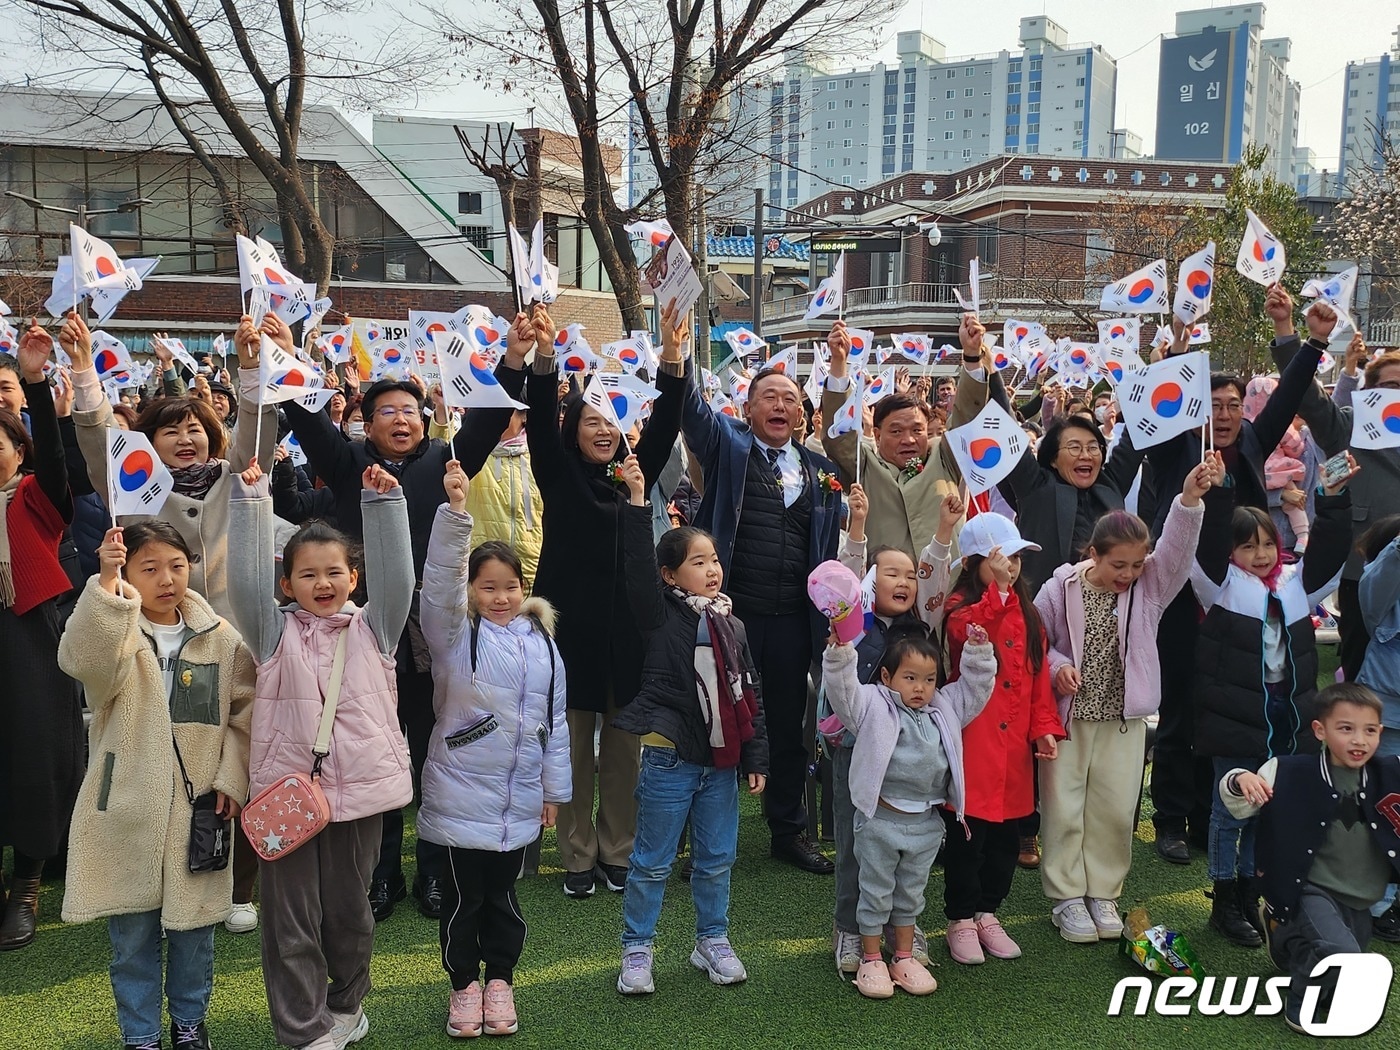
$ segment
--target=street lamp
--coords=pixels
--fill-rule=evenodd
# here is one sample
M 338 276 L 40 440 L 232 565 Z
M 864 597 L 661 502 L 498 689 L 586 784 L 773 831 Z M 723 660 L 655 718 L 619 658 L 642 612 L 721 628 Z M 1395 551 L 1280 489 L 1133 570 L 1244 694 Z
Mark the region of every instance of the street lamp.
M 156 202 L 149 198 L 138 198 L 126 201 L 114 207 L 89 210 L 85 204 L 79 204 L 77 208 L 67 208 L 42 201 L 32 196 L 14 191 L 5 191 L 6 196 L 22 201 L 37 211 L 51 211 L 73 216 L 80 227 L 86 228 L 87 218 L 109 214 L 127 213 Z

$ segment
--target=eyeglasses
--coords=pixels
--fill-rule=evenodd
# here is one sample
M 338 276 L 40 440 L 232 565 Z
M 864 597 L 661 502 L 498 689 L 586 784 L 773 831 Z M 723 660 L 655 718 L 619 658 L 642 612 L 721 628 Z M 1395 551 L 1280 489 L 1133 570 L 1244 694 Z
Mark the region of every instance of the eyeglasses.
M 416 406 L 395 407 L 391 406 L 383 406 L 374 411 L 375 417 L 386 421 L 401 417 L 408 419 L 414 418 L 418 411 Z
M 1098 458 L 1102 456 L 1102 450 L 1097 443 L 1084 444 L 1078 443 L 1069 443 L 1060 446 L 1062 452 L 1066 452 L 1075 457 L 1088 456 L 1092 458 Z

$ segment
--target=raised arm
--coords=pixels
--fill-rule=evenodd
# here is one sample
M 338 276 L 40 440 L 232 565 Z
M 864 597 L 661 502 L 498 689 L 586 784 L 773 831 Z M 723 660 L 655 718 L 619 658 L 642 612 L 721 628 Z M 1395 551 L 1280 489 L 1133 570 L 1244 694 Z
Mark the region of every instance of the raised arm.
M 73 505 L 69 485 L 64 445 L 50 388 L 39 370 L 36 379 L 31 379 L 27 369 L 21 385 L 29 410 L 31 436 L 35 450 L 34 477 L 48 501 L 66 524 L 73 516 Z
M 970 640 L 963 646 L 960 664 L 960 675 L 957 680 L 937 690 L 938 700 L 948 706 L 963 726 L 969 725 L 986 706 L 994 689 L 997 666 L 994 648 L 984 635 L 981 641 Z
M 470 629 L 468 567 L 473 521 L 466 511 L 464 494 L 459 508 L 444 502 L 438 507 L 430 535 L 420 597 L 420 622 L 433 659 L 449 667 L 450 654 L 459 650 Z
M 1356 380 L 1351 378 L 1343 400 L 1335 396 L 1330 399 L 1315 381 L 1304 392 L 1297 411 L 1307 424 L 1314 440 L 1327 456 L 1338 454 L 1349 447 L 1353 420 L 1350 391 L 1355 388 Z M 1285 371 L 1299 354 L 1303 344 L 1295 334 L 1277 337 L 1271 344 L 1272 356 L 1281 373 Z M 1338 391 L 1343 391 L 1343 381 L 1349 378 L 1344 374 L 1338 380 Z
M 502 434 L 510 424 L 515 409 L 505 408 L 475 409 L 468 411 L 452 443 L 454 455 L 469 478 L 474 477 L 485 465 Z M 534 329 L 526 315 L 518 313 L 507 335 L 507 349 L 493 373 L 499 384 L 513 400 L 520 401 L 526 382 L 525 357 L 535 345 Z
M 286 616 L 274 599 L 276 588 L 276 550 L 272 501 L 269 491 L 270 478 L 263 474 L 250 485 L 246 483 L 243 475 L 234 475 L 230 492 L 228 540 L 228 598 L 234 624 L 252 651 L 255 660 L 260 664 L 271 658 L 280 644 Z
M 366 621 L 374 632 L 381 652 L 387 657 L 393 656 L 409 616 L 415 585 L 408 513 L 403 489 L 388 471 L 377 465 L 371 465 L 365 472 L 361 498 L 367 603 Z
M 857 656 L 853 644 L 828 646 L 823 655 L 823 670 L 822 685 L 828 701 L 845 726 L 858 734 L 860 724 L 864 720 L 873 699 L 878 693 L 878 686 L 861 687 L 857 675 Z
M 1306 321 L 1309 331 L 1309 337 L 1281 370 L 1279 383 L 1253 422 L 1253 429 L 1266 457 L 1273 452 L 1296 415 L 1300 415 L 1300 406 L 1310 387 L 1322 403 L 1327 401 L 1316 384 L 1317 367 L 1327 344 L 1327 336 L 1337 317 L 1326 304 L 1319 302 L 1307 314 Z M 1282 285 L 1273 285 L 1266 295 L 1265 309 L 1275 326 L 1275 343 L 1295 335 L 1292 317 L 1293 301 Z M 1322 444 L 1322 438 L 1315 433 L 1315 438 Z
M 1307 550 L 1301 561 L 1298 571 L 1310 605 L 1315 605 L 1330 594 L 1353 548 L 1353 527 L 1351 495 L 1349 489 L 1344 488 L 1339 492 L 1331 495 L 1319 493 L 1315 499 L 1315 513 Z
M 1145 449 L 1139 449 L 1134 444 L 1128 429 L 1125 425 L 1120 428 L 1121 437 L 1109 449 L 1107 460 L 1102 469 L 1102 478 L 1122 496 L 1127 496 L 1138 473 L 1145 456 Z
M 656 382 L 660 395 L 654 402 L 651 415 L 645 423 L 635 450 L 649 489 L 656 483 L 669 461 L 680 431 L 687 384 L 687 371 L 693 369 L 693 363 L 686 359 L 669 359 L 664 357 L 660 360 Z

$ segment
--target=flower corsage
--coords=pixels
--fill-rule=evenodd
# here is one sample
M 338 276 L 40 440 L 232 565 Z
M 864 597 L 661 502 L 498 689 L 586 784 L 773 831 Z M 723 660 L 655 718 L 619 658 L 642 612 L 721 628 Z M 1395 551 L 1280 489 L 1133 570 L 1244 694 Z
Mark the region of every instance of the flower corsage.
M 835 474 L 825 471 L 818 471 L 818 478 L 819 487 L 826 493 L 839 493 L 843 491 L 842 485 L 839 479 Z

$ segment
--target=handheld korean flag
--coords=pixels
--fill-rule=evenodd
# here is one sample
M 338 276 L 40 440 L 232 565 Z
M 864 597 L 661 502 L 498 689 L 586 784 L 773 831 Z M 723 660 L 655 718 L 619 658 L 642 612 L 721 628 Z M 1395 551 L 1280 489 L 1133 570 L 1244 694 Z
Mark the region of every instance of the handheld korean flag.
M 722 383 L 718 376 L 707 368 L 701 366 L 703 388 L 707 394 L 712 395 L 722 392 Z
M 126 431 L 116 428 L 107 428 L 108 508 L 114 520 L 122 515 L 154 515 L 159 513 L 173 487 L 171 473 L 159 459 L 146 437 L 138 431 Z
M 236 235 L 236 246 L 239 264 L 241 293 L 249 297 L 249 310 L 257 324 L 260 320 L 258 313 L 270 310 L 290 326 L 311 316 L 315 293 L 314 286 L 306 284 L 284 267 L 273 246 L 260 238 L 255 241 L 241 235 Z
M 558 268 L 549 261 L 545 253 L 543 219 L 539 219 L 534 227 L 530 260 L 532 285 L 541 303 L 548 304 L 556 301 L 559 293 Z
M 1304 284 L 1301 292 L 1302 296 L 1325 302 L 1337 312 L 1337 321 L 1331 334 L 1331 339 L 1335 340 L 1345 331 L 1354 330 L 1354 323 L 1350 316 L 1350 309 L 1359 273 L 1359 266 L 1353 266 L 1341 272 L 1324 278 L 1312 278 Z M 1314 304 L 1309 304 L 1305 312 L 1312 309 Z
M 173 359 L 186 369 L 192 375 L 198 372 L 198 365 L 194 358 L 189 353 L 182 340 L 171 338 L 162 341 L 172 354 Z
M 94 311 L 96 324 L 104 323 L 111 318 L 122 299 L 132 290 L 124 284 L 118 287 L 99 287 L 90 290 L 89 297 Z M 125 264 L 129 271 L 133 271 L 140 280 L 144 280 L 157 266 L 161 259 L 157 258 L 139 258 L 127 260 Z
M 1003 372 L 1014 367 L 1022 358 L 1018 351 L 995 345 L 995 337 L 992 337 L 993 341 L 988 344 L 984 344 L 990 352 L 992 367 L 996 372 Z
M 768 343 L 747 328 L 738 328 L 724 334 L 724 338 L 733 351 L 736 357 L 742 360 L 746 359 L 758 350 L 767 347 Z
M 372 380 L 390 377 L 397 379 L 407 379 L 411 369 L 410 354 L 406 339 L 393 340 L 381 339 L 375 342 L 373 346 L 374 361 L 371 376 Z
M 505 348 L 508 335 L 509 324 L 504 323 L 504 319 L 495 317 L 490 309 L 479 305 L 468 305 L 453 315 L 450 323 L 443 323 L 439 329 L 429 324 L 428 339 L 435 346 L 436 336 L 450 331 L 462 333 L 471 349 L 486 356 L 488 360 L 494 361 Z
M 535 288 L 532 276 L 530 247 L 518 231 L 514 224 L 509 224 L 507 232 L 513 275 L 522 306 L 527 306 L 531 303 L 539 300 L 539 296 Z
M 93 362 L 99 379 L 106 380 L 113 378 L 116 374 L 131 371 L 133 362 L 125 344 L 103 330 L 92 332 L 92 350 Z
M 428 352 L 434 350 L 433 336 L 439 333 L 449 331 L 462 331 L 459 314 L 445 312 L 410 310 L 408 315 L 409 325 L 410 347 L 416 352 Z M 490 312 L 483 310 L 489 322 Z
M 848 433 L 861 433 L 865 386 L 865 376 L 857 374 L 851 377 L 850 389 L 846 400 L 828 423 L 827 432 L 828 436 L 834 439 Z
M 1211 342 L 1211 335 L 1208 322 L 1203 322 L 1192 327 L 1189 333 L 1188 341 L 1188 345 L 1203 345 Z
M 127 267 L 108 243 L 91 235 L 76 225 L 70 223 L 70 242 L 72 246 L 73 269 L 77 288 L 85 291 L 97 288 L 136 290 L 141 289 L 141 277 L 135 270 Z
M 60 255 L 57 260 L 55 272 L 52 279 L 51 292 L 45 303 L 45 309 L 53 318 L 63 318 L 70 309 L 75 309 L 78 301 L 88 296 L 89 292 L 78 287 L 75 278 L 71 255 Z
M 776 371 L 784 374 L 796 381 L 798 370 L 797 348 L 793 346 L 782 350 L 772 356 L 761 365 L 763 371 Z
M 658 366 L 649 331 L 639 330 L 631 333 L 627 339 L 612 342 L 601 347 L 601 354 L 618 362 L 627 373 L 634 374 L 641 368 L 646 368 L 649 375 L 655 375 Z
M 1190 326 L 1210 312 L 1216 247 L 1214 241 L 1209 241 L 1204 248 L 1183 260 L 1180 266 L 1173 308 L 1174 316 Z
M 1117 388 L 1128 377 L 1144 370 L 1146 366 L 1137 351 L 1123 344 L 1110 344 L 1101 348 L 1101 373 L 1113 388 Z
M 555 352 L 559 370 L 564 375 L 578 375 L 597 370 L 603 361 L 592 350 L 588 342 L 581 334 L 582 325 L 572 324 L 556 334 Z
M 290 432 L 279 444 L 287 453 L 290 460 L 294 466 L 304 466 L 308 460 L 294 433 Z
M 844 281 L 844 251 L 838 257 L 830 275 L 821 281 L 804 316 L 804 320 L 809 320 L 832 313 L 840 315 L 843 305 Z
M 1353 395 L 1353 428 L 1351 442 L 1352 448 L 1371 449 L 1400 448 L 1400 391 L 1377 388 L 1358 392 Z
M 1140 347 L 1141 319 L 1135 315 L 1101 320 L 1097 322 L 1100 343 L 1107 346 L 1114 345 L 1125 346 L 1136 352 Z
M 969 277 L 970 299 L 964 299 L 959 288 L 955 285 L 953 289 L 956 298 L 963 311 L 975 314 L 980 314 L 980 258 L 974 257 L 969 264 Z
M 612 396 L 599 375 L 593 375 L 585 386 L 582 397 L 583 403 L 597 411 L 621 432 L 624 446 L 631 455 L 631 447 L 626 437 L 627 431 L 616 412 Z
M 931 344 L 927 335 L 916 333 L 905 333 L 892 336 L 895 351 L 903 355 L 905 359 L 916 365 L 924 365 L 928 363 L 929 356 L 931 349 Z
M 1026 449 L 1026 439 L 1019 423 L 994 400 L 989 400 L 980 413 L 968 423 L 948 432 L 948 438 L 956 460 L 968 485 L 969 494 L 976 495 L 992 489 L 1012 471 Z
M 307 318 L 305 326 L 308 331 L 319 328 L 320 323 L 333 306 L 333 301 L 330 297 L 317 298 L 313 303 L 311 315 Z
M 870 377 L 866 388 L 864 404 L 868 406 L 874 404 L 895 392 L 895 366 L 889 366 Z
M 1022 349 L 1022 344 L 1034 335 L 1045 331 L 1043 325 L 1039 322 L 1010 319 L 1005 322 L 1003 328 L 1002 342 L 1005 347 L 1013 351 Z
M 820 405 L 822 391 L 826 380 L 829 374 L 829 368 L 819 352 L 814 352 L 812 371 L 804 387 L 804 392 L 810 402 L 814 405 Z
M 721 392 L 717 391 L 710 395 L 708 402 L 710 408 L 714 413 L 732 418 L 738 418 L 738 413 L 733 401 Z
M 1141 371 L 1127 377 L 1117 390 L 1117 398 L 1134 444 L 1138 449 L 1153 446 L 1200 426 L 1210 424 L 1211 412 L 1209 379 L 1210 375 L 1209 355 L 1204 352 L 1193 352 L 1175 356 L 1148 366 Z
M 624 226 L 625 230 L 633 236 L 644 240 L 654 249 L 658 250 L 664 247 L 674 234 L 672 228 L 666 220 L 649 221 L 643 220 L 638 220 Z
M 221 333 L 214 337 L 211 346 L 211 353 L 222 360 L 226 360 L 227 356 L 227 339 L 225 335 Z
M 317 343 L 322 352 L 324 358 L 332 364 L 345 364 L 350 362 L 352 356 L 353 338 L 353 326 L 348 324 L 320 338 Z
M 730 395 L 735 404 L 741 405 L 746 402 L 751 378 L 734 372 L 731 368 L 728 372 Z
M 318 389 L 313 389 L 306 393 L 293 399 L 304 408 L 311 412 L 319 412 L 325 407 L 338 391 L 334 388 L 323 387 Z
M 444 397 L 449 407 L 466 409 L 477 408 L 508 408 L 524 409 L 528 407 L 512 399 L 497 380 L 482 354 L 470 345 L 464 336 L 456 332 L 435 335 L 435 345 L 442 374 Z
M 259 404 L 269 404 L 298 399 L 310 391 L 322 387 L 322 382 L 310 365 L 285 352 L 267 336 L 262 334 L 259 355 Z
M 1106 312 L 1131 314 L 1158 313 L 1166 312 L 1169 304 L 1166 260 L 1162 258 L 1130 274 L 1121 280 L 1105 287 L 1101 296 L 1100 309 Z
M 643 381 L 625 373 L 598 373 L 593 381 L 601 384 L 609 400 L 619 424 L 619 429 L 625 434 L 641 421 L 645 405 L 659 397 L 661 391 Z
M 1095 346 L 1091 344 L 1071 341 L 1066 344 L 1059 366 L 1062 374 L 1073 385 L 1075 379 L 1088 379 L 1100 367 Z
M 875 343 L 875 335 L 873 331 L 856 328 L 848 328 L 847 332 L 850 342 L 850 347 L 848 359 L 852 364 L 863 365 L 869 363 Z
M 1236 263 L 1236 270 L 1248 279 L 1263 286 L 1268 287 L 1278 282 L 1286 267 L 1286 255 L 1284 245 L 1268 228 L 1253 211 L 1246 208 L 1247 226 L 1243 235 Z

